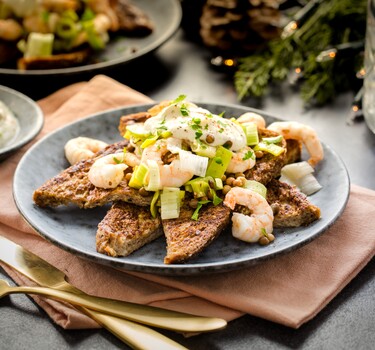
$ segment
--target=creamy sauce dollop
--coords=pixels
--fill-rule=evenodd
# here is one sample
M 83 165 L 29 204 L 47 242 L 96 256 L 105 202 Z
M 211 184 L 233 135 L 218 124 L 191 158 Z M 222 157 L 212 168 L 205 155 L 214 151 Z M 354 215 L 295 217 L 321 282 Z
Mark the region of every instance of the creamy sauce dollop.
M 168 131 L 172 133 L 171 137 L 192 142 L 199 140 L 213 146 L 227 145 L 229 150 L 237 151 L 246 146 L 246 136 L 241 126 L 230 120 L 214 114 L 207 110 L 189 102 L 181 102 L 171 105 L 165 108 L 157 115 L 148 119 L 144 124 L 144 128 L 147 132 L 154 133 L 160 131 Z
M 11 110 L 0 100 L 0 149 L 6 146 L 15 138 L 19 131 L 19 123 L 17 119 Z

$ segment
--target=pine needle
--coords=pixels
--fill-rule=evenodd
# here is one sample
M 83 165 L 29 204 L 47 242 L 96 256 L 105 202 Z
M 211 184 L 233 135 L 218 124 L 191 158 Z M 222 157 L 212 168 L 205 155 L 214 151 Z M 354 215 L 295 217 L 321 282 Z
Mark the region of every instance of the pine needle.
M 251 55 L 239 59 L 239 64 L 234 75 L 234 83 L 238 96 L 238 100 L 242 100 L 248 96 L 262 97 L 266 94 L 271 83 L 276 83 L 286 80 L 290 72 L 297 68 L 303 73 L 300 81 L 301 95 L 306 104 L 323 104 L 334 98 L 337 93 L 351 86 L 356 73 L 363 63 L 363 57 L 360 51 L 350 55 L 339 55 L 328 61 L 318 62 L 317 57 L 323 50 L 343 44 L 364 40 L 366 27 L 367 0 L 326 0 L 321 3 L 300 28 L 298 28 L 290 37 L 275 39 L 269 42 L 266 48 Z

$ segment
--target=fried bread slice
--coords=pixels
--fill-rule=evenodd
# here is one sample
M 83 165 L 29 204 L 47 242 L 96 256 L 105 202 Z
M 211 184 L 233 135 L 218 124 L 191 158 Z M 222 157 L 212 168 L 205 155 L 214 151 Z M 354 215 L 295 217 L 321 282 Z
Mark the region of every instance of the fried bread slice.
M 23 57 L 18 59 L 17 63 L 18 69 L 23 70 L 53 69 L 62 68 L 66 68 L 78 66 L 85 64 L 88 60 L 93 51 L 87 47 L 70 52 L 57 54 L 43 57 Z
M 119 31 L 134 36 L 146 36 L 152 33 L 154 29 L 154 23 L 146 13 L 139 7 L 132 2 L 128 0 L 111 0 L 110 4 L 117 16 L 119 24 Z
M 151 202 L 152 196 L 150 195 L 145 197 L 139 194 L 139 191 L 128 186 L 128 183 L 125 177 L 117 187 L 107 189 L 96 187 L 92 184 L 88 178 L 88 171 L 97 158 L 121 150 L 129 143 L 126 139 L 117 143 L 110 145 L 100 152 L 93 158 L 81 161 L 64 170 L 56 176 L 48 180 L 33 193 L 33 199 L 36 204 L 41 207 L 49 206 L 54 207 L 62 205 L 74 204 L 81 208 L 90 208 L 103 205 L 115 201 L 125 201 L 140 206 L 148 206 Z
M 312 204 L 308 199 L 306 195 L 301 192 L 295 187 L 273 178 L 267 185 L 267 202 L 274 207 L 274 222 L 273 224 L 275 228 L 290 227 L 295 227 L 306 226 L 319 219 L 321 214 L 320 208 Z
M 98 252 L 114 257 L 119 256 L 126 256 L 162 235 L 163 233 L 160 217 L 153 218 L 148 207 L 141 207 L 120 201 L 114 203 L 98 226 L 96 237 L 96 248 Z
M 216 206 L 210 205 L 204 205 L 199 212 L 199 217 L 197 221 L 191 219 L 194 210 L 186 204 L 181 208 L 179 218 L 174 219 L 162 220 L 163 228 L 167 244 L 167 253 L 164 259 L 164 264 L 182 263 L 194 257 L 214 241 L 230 222 L 230 216 L 231 212 L 229 208 L 221 204 Z
M 118 129 L 120 133 L 121 136 L 125 136 L 124 135 L 126 131 L 126 127 L 131 124 L 133 124 L 137 122 L 142 123 L 146 121 L 147 119 L 151 117 L 151 116 L 152 115 L 147 112 L 137 112 L 139 113 L 128 114 L 130 115 L 125 115 L 121 117 L 119 122 Z
M 300 142 L 295 140 L 284 140 L 279 145 L 285 149 L 283 153 L 278 156 L 275 156 L 267 152 L 263 152 L 263 156 L 256 159 L 256 163 L 254 167 L 250 169 L 245 172 L 245 177 L 250 180 L 254 180 L 260 182 L 266 186 L 271 180 L 280 176 L 281 170 L 284 165 L 300 160 L 301 156 L 301 150 L 302 148 Z M 260 128 L 258 132 L 260 140 L 266 137 L 272 137 L 280 135 L 273 131 L 266 129 Z
M 284 138 L 279 146 L 283 147 L 286 150 L 278 156 L 275 156 L 270 153 L 264 152 L 262 157 L 257 157 L 256 162 L 254 167 L 248 170 L 244 173 L 245 177 L 250 180 L 254 180 L 260 182 L 265 185 L 274 178 L 280 176 L 281 169 L 285 164 L 286 159 L 287 145 Z M 273 131 L 266 129 L 262 128 L 258 128 L 258 134 L 260 140 L 266 137 L 274 137 L 280 135 Z

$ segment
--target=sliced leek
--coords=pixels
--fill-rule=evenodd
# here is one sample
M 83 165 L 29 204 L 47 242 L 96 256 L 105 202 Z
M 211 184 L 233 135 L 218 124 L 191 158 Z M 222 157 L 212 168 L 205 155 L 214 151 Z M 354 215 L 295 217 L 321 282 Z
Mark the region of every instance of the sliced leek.
M 314 168 L 306 161 L 303 161 L 299 162 L 285 165 L 281 170 L 281 175 L 285 176 L 293 180 L 297 180 L 305 176 L 314 172 Z
M 24 55 L 25 58 L 32 57 L 43 57 L 52 55 L 54 38 L 54 34 L 50 33 L 45 34 L 41 33 L 31 32 L 27 39 Z
M 208 159 L 209 158 L 196 155 L 191 152 L 182 150 L 179 153 L 180 162 L 181 168 L 181 170 L 190 172 L 197 176 L 203 177 L 206 173 L 208 164 Z
M 296 186 L 300 191 L 307 195 L 310 195 L 320 190 L 322 187 L 318 181 L 313 174 L 314 169 L 307 161 L 305 161 L 295 163 L 286 165 L 282 168 L 281 173 L 280 181 Z
M 197 140 L 195 140 L 191 145 L 191 150 L 196 154 L 200 156 L 208 157 L 209 158 L 213 158 L 215 155 L 216 151 L 216 147 L 208 145 L 205 144 Z
M 155 191 L 150 205 L 150 211 L 153 218 L 156 218 L 158 214 L 158 207 L 157 205 L 160 194 L 160 191 Z
M 139 164 L 141 165 L 135 167 L 131 178 L 129 182 L 129 187 L 139 189 L 145 185 L 145 181 L 148 174 L 149 169 L 148 168 L 144 163 Z
M 228 166 L 233 154 L 231 151 L 222 146 L 218 146 L 216 152 L 215 157 L 209 160 L 206 176 L 210 176 L 214 178 L 222 178 Z
M 180 207 L 180 192 L 179 188 L 177 188 L 165 187 L 162 192 L 160 196 L 161 208 L 161 220 L 177 218 L 179 217 Z
M 258 193 L 259 194 L 266 198 L 267 192 L 267 188 L 261 183 L 257 181 L 253 180 L 246 180 L 244 187 Z
M 242 124 L 242 127 L 246 136 L 248 146 L 253 146 L 259 143 L 258 129 L 256 124 L 252 122 L 250 122 Z
M 156 191 L 161 189 L 162 188 L 161 183 L 159 167 L 156 161 L 154 160 L 148 160 L 147 164 L 148 166 L 148 175 L 149 181 L 146 187 L 147 192 L 148 191 Z
M 261 151 L 269 153 L 275 156 L 278 156 L 284 152 L 284 148 L 272 143 L 269 143 L 269 144 L 262 141 L 258 143 L 258 144 L 254 146 L 253 150 L 256 151 Z

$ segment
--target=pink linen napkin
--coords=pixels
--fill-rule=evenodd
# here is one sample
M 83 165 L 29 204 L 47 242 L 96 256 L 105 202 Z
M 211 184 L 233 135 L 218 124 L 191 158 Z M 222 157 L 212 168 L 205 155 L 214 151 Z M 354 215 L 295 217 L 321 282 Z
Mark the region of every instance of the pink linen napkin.
M 310 243 L 290 253 L 248 268 L 230 272 L 202 276 L 180 277 L 168 277 L 132 272 L 124 272 L 77 257 L 56 247 L 39 236 L 20 216 L 12 199 L 12 178 L 17 164 L 31 143 L 0 164 L 0 182 L 2 187 L 0 199 L 0 234 L 21 245 L 65 272 L 70 283 L 89 294 L 151 305 L 206 316 L 221 317 L 229 321 L 247 313 L 291 327 L 296 328 L 311 319 L 331 301 L 373 257 L 375 252 L 375 229 L 367 218 L 375 216 L 375 191 L 353 185 L 346 209 L 337 222 L 322 235 Z M 97 112 L 122 106 L 153 102 L 149 98 L 103 75 L 98 75 L 88 82 L 81 82 L 62 89 L 38 102 L 46 116 L 45 125 L 38 139 L 55 129 L 75 120 Z M 67 329 L 100 327 L 95 322 L 67 304 L 35 296 L 35 300 L 57 324 Z M 0 264 L 17 284 L 34 285 L 31 281 L 5 265 Z

